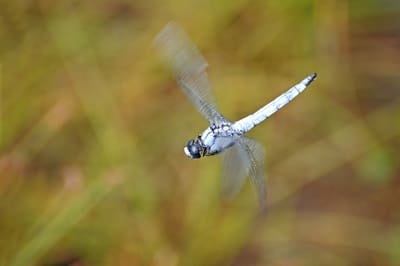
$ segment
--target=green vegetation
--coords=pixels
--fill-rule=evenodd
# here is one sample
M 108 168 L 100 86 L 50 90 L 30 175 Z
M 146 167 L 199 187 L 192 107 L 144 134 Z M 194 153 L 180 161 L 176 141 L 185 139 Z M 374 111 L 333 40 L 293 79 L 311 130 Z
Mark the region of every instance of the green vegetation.
M 1 1 L 0 7 L 0 265 L 322 265 L 400 265 L 400 155 L 400 124 L 399 25 L 400 5 L 395 1 L 245 1 L 94 1 Z M 265 146 L 267 153 L 266 165 L 269 213 L 266 217 L 258 217 L 256 198 L 248 182 L 237 197 L 227 202 L 220 195 L 220 164 L 218 156 L 196 161 L 187 159 L 182 150 L 186 141 L 202 131 L 207 125 L 178 88 L 168 68 L 152 45 L 153 38 L 169 20 L 176 20 L 189 34 L 210 63 L 209 74 L 220 109 L 228 118 L 235 120 L 253 111 L 311 73 L 318 72 L 318 78 L 304 94 L 250 133 Z

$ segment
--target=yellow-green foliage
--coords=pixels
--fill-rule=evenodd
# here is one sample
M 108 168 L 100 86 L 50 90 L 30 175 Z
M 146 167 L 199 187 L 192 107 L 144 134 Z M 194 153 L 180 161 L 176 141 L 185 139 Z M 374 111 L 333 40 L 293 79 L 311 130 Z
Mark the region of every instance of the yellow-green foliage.
M 400 126 L 399 25 L 400 5 L 395 1 L 245 1 L 185 1 L 179 0 L 157 1 L 62 1 L 1 1 L 0 9 L 0 265 L 330 265 L 400 265 L 400 155 Z M 178 88 L 170 71 L 152 45 L 154 36 L 169 20 L 175 20 L 187 31 L 209 62 L 209 76 L 221 111 L 233 121 L 254 111 L 311 73 L 318 72 L 318 78 L 305 93 L 249 134 L 267 147 L 268 216 L 258 217 L 256 199 L 249 183 L 233 200 L 223 200 L 220 194 L 220 162 L 218 157 L 190 160 L 182 153 L 185 143 L 208 126 Z

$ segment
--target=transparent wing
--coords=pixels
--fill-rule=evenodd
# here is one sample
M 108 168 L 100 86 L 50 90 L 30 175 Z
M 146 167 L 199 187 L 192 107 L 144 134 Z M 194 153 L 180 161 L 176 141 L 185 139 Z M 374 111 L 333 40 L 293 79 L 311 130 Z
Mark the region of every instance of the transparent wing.
M 245 180 L 248 175 L 250 167 L 250 161 L 247 155 L 244 151 L 240 145 L 236 144 L 231 147 L 227 149 L 221 154 L 223 162 L 222 188 L 224 196 L 229 199 L 235 197 L 242 187 Z
M 214 98 L 211 92 L 211 88 L 209 82 L 206 71 L 208 64 L 204 58 L 183 30 L 174 22 L 169 22 L 155 38 L 155 44 L 162 52 L 169 62 L 175 74 L 177 82 L 183 91 L 196 107 L 201 114 L 208 120 L 210 124 L 222 121 L 226 121 L 222 115 L 217 110 Z
M 223 152 L 223 175 L 222 179 L 223 185 L 223 190 L 226 196 L 231 197 L 238 193 L 243 184 L 246 177 L 249 176 L 251 182 L 256 192 L 260 207 L 264 210 L 266 207 L 266 194 L 264 170 L 264 151 L 262 145 L 252 139 L 245 137 L 240 137 L 232 147 Z

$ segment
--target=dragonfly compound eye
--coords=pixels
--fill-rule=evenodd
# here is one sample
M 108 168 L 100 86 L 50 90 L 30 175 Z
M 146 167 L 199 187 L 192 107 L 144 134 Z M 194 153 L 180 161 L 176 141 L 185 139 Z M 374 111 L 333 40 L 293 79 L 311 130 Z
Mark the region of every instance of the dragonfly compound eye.
M 201 154 L 202 148 L 200 144 L 194 140 L 190 140 L 184 148 L 184 151 L 187 156 L 191 158 L 195 158 L 196 159 L 201 157 Z

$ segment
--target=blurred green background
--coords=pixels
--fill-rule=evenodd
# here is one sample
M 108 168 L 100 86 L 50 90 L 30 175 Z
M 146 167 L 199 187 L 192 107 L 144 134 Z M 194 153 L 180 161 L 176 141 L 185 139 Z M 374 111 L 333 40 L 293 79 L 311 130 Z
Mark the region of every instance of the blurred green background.
M 146 1 L 112 0 L 90 1 L 0 1 L 0 265 L 400 265 L 400 75 L 400 1 L 339 1 L 247 1 Z M 249 134 L 265 146 L 267 153 L 266 165 L 269 214 L 259 218 L 255 195 L 248 183 L 233 201 L 223 201 L 220 194 L 220 157 L 211 157 L 200 160 L 189 160 L 182 151 L 186 142 L 206 128 L 207 124 L 181 92 L 168 68 L 152 45 L 154 37 L 169 20 L 175 20 L 187 31 L 209 62 L 209 73 L 220 110 L 233 121 L 254 111 L 311 73 L 317 72 L 319 76 L 306 92 Z

